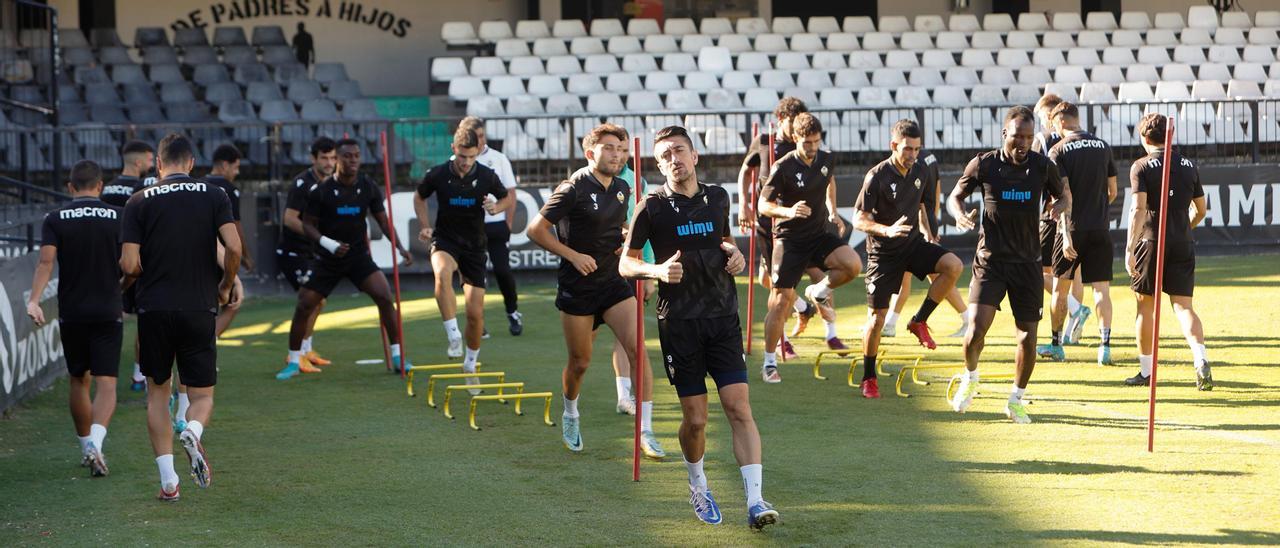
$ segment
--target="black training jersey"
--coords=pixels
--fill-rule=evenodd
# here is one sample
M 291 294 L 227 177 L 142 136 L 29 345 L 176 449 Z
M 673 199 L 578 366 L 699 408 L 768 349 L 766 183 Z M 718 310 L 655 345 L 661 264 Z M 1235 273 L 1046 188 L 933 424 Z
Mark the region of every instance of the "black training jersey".
M 957 184 L 967 194 L 981 189 L 983 196 L 983 208 L 975 263 L 981 265 L 991 262 L 1040 262 L 1039 221 L 1040 206 L 1043 196 L 1062 197 L 1064 188 L 1056 165 L 1043 155 L 1030 151 L 1024 164 L 1013 164 L 1000 149 L 980 154 L 970 161 Z
M 155 185 L 159 180 L 157 177 L 149 175 L 139 178 L 131 178 L 134 184 L 133 191 L 135 194 L 138 190 Z
M 634 250 L 642 249 L 647 241 L 651 243 L 658 263 L 665 262 L 679 250 L 684 275 L 678 284 L 659 283 L 657 309 L 658 319 L 692 319 L 721 317 L 738 314 L 735 278 L 726 271 L 727 255 L 720 245 L 730 233 L 729 222 L 730 198 L 722 187 L 699 184 L 697 193 L 691 197 L 672 191 L 666 184 L 645 197 L 632 221 L 627 246 Z
M 221 176 L 213 175 L 208 175 L 203 179 L 207 182 L 223 190 L 230 199 L 232 216 L 235 221 L 241 221 L 240 200 L 241 192 L 232 182 Z
M 60 274 L 57 288 L 59 316 L 63 321 L 80 322 L 94 322 L 119 320 L 122 308 L 119 261 L 122 209 L 95 198 L 77 198 L 46 215 L 42 226 L 42 245 L 56 246 Z
M 506 197 L 508 191 L 494 170 L 477 162 L 468 174 L 460 176 L 455 173 L 449 160 L 430 169 L 424 176 L 417 188 L 418 195 L 424 199 L 437 194 L 437 211 L 434 230 L 434 238 L 442 238 L 466 248 L 482 250 L 487 246 L 484 226 L 485 211 L 483 205 L 486 196 L 493 195 L 497 200 Z
M 137 178 L 132 176 L 120 175 L 114 179 L 111 183 L 104 184 L 100 199 L 107 204 L 114 207 L 123 208 L 131 196 L 135 189 L 141 185 L 141 181 Z
M 218 287 L 222 271 L 217 261 L 218 229 L 232 221 L 230 201 L 225 192 L 212 184 L 181 174 L 170 176 L 134 194 L 126 205 L 123 223 L 123 242 L 140 244 L 142 273 L 136 284 L 136 307 L 139 312 L 156 311 L 203 311 L 216 312 L 218 305 Z
M 1109 230 L 1108 211 L 1108 178 L 1117 175 L 1112 151 L 1108 143 L 1085 131 L 1068 133 L 1049 152 L 1049 159 L 1058 166 L 1061 176 L 1066 178 L 1072 195 L 1071 230 Z
M 366 219 L 368 215 L 385 211 L 382 192 L 373 181 L 359 173 L 354 183 L 349 186 L 337 180 L 336 175 L 327 178 L 313 189 L 308 197 L 305 215 L 315 217 L 320 235 L 350 245 L 346 257 L 368 253 L 368 227 Z M 316 252 L 322 257 L 332 257 L 331 252 L 317 245 Z
M 868 255 L 893 254 L 922 237 L 919 227 L 920 208 L 926 196 L 932 196 L 935 192 L 925 166 L 916 161 L 904 176 L 889 158 L 876 165 L 866 174 L 862 188 L 855 204 L 856 210 L 870 213 L 875 222 L 884 225 L 892 225 L 905 216 L 912 230 L 907 236 L 896 238 L 886 238 L 868 234 L 866 246 Z
M 762 189 L 761 201 L 773 202 L 782 207 L 789 207 L 804 200 L 811 209 L 811 215 L 805 218 L 785 219 L 775 219 L 774 232 L 776 238 L 805 238 L 825 233 L 829 215 L 826 203 L 828 186 L 834 171 L 832 156 L 828 151 L 819 150 L 811 164 L 805 164 L 795 150 L 778 159 L 773 168 L 772 173 Z
M 293 178 L 293 183 L 289 185 L 284 208 L 296 210 L 300 216 L 307 210 L 307 195 L 317 187 L 319 182 L 312 169 L 308 168 Z M 314 244 L 304 236 L 285 226 L 282 233 L 279 250 L 284 252 L 306 257 L 312 256 L 314 252 Z
M 592 281 L 618 276 L 618 257 L 616 253 L 623 245 L 622 230 L 627 221 L 627 197 L 632 189 L 622 178 L 614 177 L 607 188 L 595 178 L 589 166 L 576 171 L 565 183 L 558 186 L 538 214 L 557 227 L 557 236 L 560 242 L 577 252 L 589 255 L 596 261 L 597 269 L 584 278 L 569 260 L 561 260 L 557 281 L 563 287 L 583 280 Z
M 743 167 L 758 167 L 762 165 L 769 165 L 768 154 L 770 136 L 766 133 L 758 136 L 753 140 L 748 148 L 747 153 L 743 161 Z M 774 161 L 795 150 L 795 143 L 774 138 L 773 155 Z M 757 174 L 756 180 L 751 182 L 754 187 L 754 194 L 758 205 L 763 183 L 767 180 L 769 173 L 762 168 Z M 761 227 L 770 228 L 774 222 L 772 218 L 756 214 L 756 224 Z M 748 195 L 739 198 L 743 200 L 749 199 Z
M 1182 156 L 1175 148 L 1171 156 L 1168 216 L 1166 222 L 1167 243 L 1184 243 L 1193 241 L 1188 210 L 1194 199 L 1204 196 L 1198 170 L 1192 161 Z M 1156 240 L 1159 234 L 1159 216 L 1162 207 L 1163 149 L 1159 149 L 1134 162 L 1131 171 L 1131 182 L 1133 193 L 1142 192 L 1146 194 L 1147 213 L 1139 221 L 1139 238 L 1147 240 Z
M 1048 157 L 1049 152 L 1062 138 L 1060 133 L 1044 130 L 1036 134 L 1033 140 L 1033 145 L 1032 150 Z M 1042 203 L 1041 221 L 1047 223 L 1056 224 L 1057 220 L 1051 213 L 1051 205 L 1047 196 Z

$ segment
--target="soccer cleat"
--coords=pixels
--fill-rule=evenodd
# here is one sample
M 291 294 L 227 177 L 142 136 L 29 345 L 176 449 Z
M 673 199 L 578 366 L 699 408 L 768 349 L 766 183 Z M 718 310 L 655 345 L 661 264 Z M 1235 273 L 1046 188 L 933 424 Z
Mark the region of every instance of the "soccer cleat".
M 618 400 L 616 408 L 617 413 L 621 415 L 629 415 L 634 416 L 636 412 L 636 405 L 634 399 L 628 398 Z
M 131 391 L 138 392 L 144 391 L 146 387 L 145 379 L 140 381 L 138 380 L 133 380 L 130 386 Z
M 392 371 L 395 373 L 407 372 L 407 369 L 402 371 L 403 367 L 412 367 L 412 364 L 410 363 L 401 356 L 392 356 Z M 405 364 L 402 368 L 402 361 Z
M 183 418 L 173 417 L 172 423 L 174 434 L 180 434 L 186 430 L 187 425 L 187 421 Z
M 798 355 L 790 341 L 783 340 L 780 345 L 780 350 L 785 360 L 792 360 L 798 358 Z
M 519 311 L 508 314 L 509 328 L 510 334 L 514 336 L 520 336 L 523 331 L 522 315 Z
M 793 312 L 793 317 L 797 320 L 792 330 L 788 336 L 793 338 L 801 335 L 806 329 L 810 319 L 816 314 L 816 306 L 809 306 L 805 312 Z
M 1075 313 L 1071 315 L 1072 325 L 1067 331 L 1070 337 L 1071 344 L 1079 344 L 1083 336 L 1083 331 L 1086 321 L 1091 314 L 1091 309 L 1086 306 L 1082 305 Z
M 861 381 L 861 391 L 864 398 L 873 399 L 877 399 L 881 397 L 878 387 L 878 382 L 876 378 L 868 378 Z
M 967 322 L 959 328 L 954 332 L 947 337 L 949 338 L 965 338 L 968 327 Z
M 892 338 L 896 336 L 896 324 L 886 322 L 883 326 L 881 330 L 881 338 Z
M 165 502 L 174 502 L 178 501 L 180 497 L 178 485 L 174 483 L 169 490 L 166 486 L 162 485 L 161 489 L 157 497 L 158 500 Z
M 782 382 L 778 369 L 777 364 L 764 364 L 762 368 L 762 378 L 765 383 L 774 384 Z
M 1038 356 L 1060 362 L 1065 361 L 1065 351 L 1061 345 L 1056 345 L 1048 344 L 1046 345 L 1038 345 L 1036 351 Z
M 1133 377 L 1128 378 L 1124 380 L 1124 384 L 1128 386 L 1149 386 L 1150 382 L 1150 377 L 1143 375 L 1140 372 Z
M 295 376 L 300 373 L 299 364 L 291 362 L 286 365 L 287 366 L 275 375 L 276 380 L 287 380 Z
M 1201 362 L 1200 367 L 1196 369 L 1196 388 L 1200 391 L 1213 391 L 1214 385 L 1209 363 L 1206 360 L 1205 362 Z
M 562 415 L 562 437 L 565 445 L 571 452 L 580 452 L 584 449 L 580 433 L 579 417 L 571 417 L 567 415 Z
M 463 347 L 462 338 L 450 339 L 447 350 L 447 356 L 450 358 L 460 358 L 463 354 Z
M 211 469 L 207 462 L 204 450 L 200 441 L 191 430 L 186 430 L 179 436 L 179 440 L 186 452 L 190 463 L 191 475 L 197 486 L 202 488 L 206 488 L 210 485 L 211 479 Z
M 1016 424 L 1029 424 L 1032 422 L 1027 413 L 1024 404 L 1020 401 L 1011 401 L 1006 404 L 1005 412 L 1006 416 Z
M 821 299 L 818 295 L 818 287 L 816 284 L 812 284 L 805 288 L 803 294 L 805 299 L 815 306 L 825 305 L 830 306 L 830 297 L 831 293 L 829 293 L 827 297 Z
M 714 525 L 721 523 L 723 518 L 717 504 L 712 496 L 710 490 L 704 487 L 694 487 L 690 486 L 691 493 L 690 504 L 693 505 L 695 516 L 704 523 Z
M 1098 347 L 1097 362 L 1100 365 L 1112 365 L 1111 350 L 1109 345 L 1102 345 Z
M 777 523 L 779 515 L 777 511 L 767 502 L 762 500 L 748 509 L 748 523 L 751 528 L 757 530 L 762 530 L 765 526 Z
M 832 337 L 826 341 L 827 345 L 830 350 L 848 350 L 849 348 L 837 337 Z
M 104 457 L 99 449 L 93 443 L 89 443 L 87 458 L 89 462 L 91 477 L 104 477 L 108 475 L 109 471 Z
M 910 321 L 907 325 L 907 331 L 915 335 L 920 345 L 928 349 L 933 350 L 937 347 L 936 343 L 930 335 L 927 323 L 923 322 Z
M 315 351 L 313 349 L 302 356 L 305 359 L 312 365 L 319 367 L 330 365 L 332 362 L 322 357 Z
M 975 380 L 969 380 L 966 375 L 961 382 L 956 393 L 950 403 L 952 407 L 956 412 L 965 413 L 978 392 L 979 382 Z
M 299 362 L 299 371 L 302 373 L 312 374 L 315 373 L 320 373 L 323 371 L 316 367 L 310 362 L 306 356 L 301 356 Z
M 480 384 L 479 378 L 475 377 L 469 377 L 465 379 L 465 384 L 469 385 L 473 385 Z M 482 389 L 468 389 L 468 391 L 472 396 L 476 396 L 482 393 Z M 470 371 L 467 373 L 474 373 L 474 370 Z
M 80 463 L 80 467 L 89 467 L 92 459 L 86 446 L 82 454 L 82 459 Z
M 489 339 L 491 336 L 489 332 L 487 328 L 487 327 L 483 329 L 482 334 L 482 339 Z
M 645 456 L 651 459 L 659 460 L 665 458 L 666 454 L 664 450 L 661 446 L 653 432 L 649 430 L 641 431 L 641 447 Z

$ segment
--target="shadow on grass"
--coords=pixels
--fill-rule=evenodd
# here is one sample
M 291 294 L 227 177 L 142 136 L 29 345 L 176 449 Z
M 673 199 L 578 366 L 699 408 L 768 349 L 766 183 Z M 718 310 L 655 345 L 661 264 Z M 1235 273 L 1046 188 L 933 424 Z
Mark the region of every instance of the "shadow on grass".
M 1114 428 L 1144 430 L 1148 427 L 1146 418 L 1139 419 L 1082 417 L 1070 415 L 1037 413 L 1033 415 L 1035 422 L 1063 424 L 1096 428 Z M 1205 425 L 1159 424 L 1161 419 L 1157 418 L 1158 427 L 1166 428 L 1207 431 L 1211 430 L 1234 431 L 1265 431 L 1280 430 L 1280 424 L 1219 424 Z
M 1011 463 L 987 462 L 958 462 L 954 463 L 959 470 L 971 472 L 1022 474 L 1057 474 L 1080 475 L 1126 473 L 1145 473 L 1187 475 L 1231 476 L 1244 476 L 1249 474 L 1244 472 L 1215 470 L 1155 470 L 1140 466 L 1054 461 L 1019 460 Z
M 1091 542 L 1111 542 L 1150 545 L 1193 544 L 1280 545 L 1280 533 L 1273 532 L 1226 529 L 1218 529 L 1219 535 L 1195 534 L 1157 533 L 1113 531 L 1067 530 L 1051 530 L 1034 533 L 1034 537 L 1041 539 L 1086 541 Z

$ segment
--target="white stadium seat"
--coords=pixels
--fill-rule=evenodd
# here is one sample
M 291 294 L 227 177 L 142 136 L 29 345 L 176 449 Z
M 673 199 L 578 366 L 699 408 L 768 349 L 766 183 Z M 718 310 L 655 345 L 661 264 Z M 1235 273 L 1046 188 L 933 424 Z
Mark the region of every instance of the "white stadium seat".
M 764 111 L 771 111 L 779 100 L 779 96 L 776 91 L 769 89 L 757 89 L 746 90 L 743 102 L 745 108 Z
M 838 88 L 843 88 L 853 90 L 871 86 L 867 75 L 866 71 L 855 69 L 843 69 L 836 71 L 834 78 L 834 85 Z
M 622 101 L 618 94 L 605 92 L 607 93 L 596 93 L 588 96 L 586 104 L 586 111 L 592 113 L 614 113 L 625 112 L 626 108 L 624 108 Z
M 770 32 L 769 23 L 762 18 L 756 17 L 745 17 L 737 19 L 736 26 L 736 32 L 743 35 L 754 36 Z
M 607 53 L 603 42 L 600 38 L 594 37 L 576 37 L 571 40 L 569 49 L 572 54 L 580 57 L 584 57 L 590 55 L 602 54 Z
M 784 51 L 788 51 L 787 41 L 781 34 L 763 33 L 756 36 L 754 47 L 755 51 L 770 53 L 775 53 Z
M 969 47 L 968 33 L 953 31 L 939 32 L 935 40 L 935 46 L 938 50 L 942 50 L 950 52 L 957 52 L 965 50 Z
M 829 16 L 815 16 L 809 18 L 808 28 L 808 32 L 820 35 L 825 36 L 842 31 L 836 18 Z
M 1093 67 L 1093 70 L 1090 76 L 1090 81 L 1094 83 L 1099 83 L 1106 84 L 1110 86 L 1119 85 L 1127 80 L 1120 67 L 1115 65 L 1098 65 Z
M 683 51 L 696 54 L 703 47 L 710 47 L 716 45 L 726 48 L 733 54 L 737 54 L 754 51 L 750 38 L 744 35 L 732 34 L 720 35 L 716 40 L 716 44 L 707 43 L 703 43 L 702 40 L 690 41 L 688 36 L 682 42 L 681 47 Z
M 522 39 L 503 39 L 498 41 L 495 45 L 494 55 L 503 58 L 508 58 L 520 56 L 530 55 L 529 43 Z
M 572 94 L 585 96 L 593 93 L 602 92 L 605 90 L 600 78 L 596 75 L 580 74 L 574 74 L 569 76 L 566 88 L 567 92 Z
M 1052 25 L 1053 29 L 1059 31 L 1077 32 L 1083 30 L 1085 26 L 1080 14 L 1077 12 L 1058 12 L 1053 14 Z
M 791 36 L 790 45 L 791 50 L 797 52 L 816 52 L 826 50 L 821 38 L 818 34 L 808 33 L 796 34 Z
M 1080 32 L 1077 36 L 1077 42 L 1079 47 L 1100 48 L 1105 48 L 1111 45 L 1106 33 L 1102 31 L 1090 30 Z
M 798 34 L 806 32 L 804 24 L 799 17 L 774 17 L 771 32 L 786 35 Z
M 1154 20 L 1154 28 L 1158 29 L 1181 30 L 1187 26 L 1181 14 L 1176 12 L 1160 12 L 1155 15 Z M 1216 14 L 1215 19 L 1216 22 Z
M 597 54 L 588 56 L 584 62 L 584 72 L 591 74 L 607 74 L 621 71 L 616 57 L 608 54 Z
M 1119 24 L 1121 29 L 1125 29 L 1139 31 L 1144 31 L 1152 28 L 1152 22 L 1150 17 L 1146 12 L 1136 11 L 1122 11 Z
M 913 27 L 915 31 L 933 34 L 947 30 L 947 27 L 941 15 L 929 14 L 915 16 Z
M 615 36 L 607 39 L 606 51 L 613 55 L 619 56 L 642 51 L 642 47 L 639 38 L 632 36 Z
M 441 38 L 447 45 L 472 45 L 480 43 L 472 23 L 467 21 L 450 21 L 443 24 L 441 28 Z
M 480 78 L 474 77 L 458 77 L 451 80 L 448 87 L 448 95 L 455 100 L 464 100 L 485 95 L 486 91 L 484 83 Z
M 773 69 L 773 64 L 770 60 L 767 54 L 755 52 L 742 54 L 737 58 L 736 70 L 759 72 Z
M 647 73 L 657 71 L 658 67 L 656 59 L 653 55 L 645 53 L 633 53 L 623 57 L 621 67 L 622 71 L 632 73 Z
M 550 57 L 558 55 L 566 55 L 570 52 L 565 42 L 559 38 L 539 38 L 534 40 L 532 50 L 532 54 L 542 57 Z
M 661 30 L 656 19 L 648 18 L 638 18 L 630 20 L 627 26 L 627 34 L 631 36 L 644 37 L 661 34 Z
M 550 30 L 546 22 L 541 20 L 521 20 L 516 23 L 515 32 L 515 37 L 526 40 L 534 40 L 540 38 L 545 38 L 551 36 Z
M 673 18 L 665 20 L 663 27 L 663 33 L 667 35 L 680 36 L 699 33 L 693 20 L 689 18 Z
M 546 70 L 548 74 L 564 76 L 568 76 L 582 72 L 581 63 L 577 57 L 568 55 L 557 55 L 547 59 Z
M 687 53 L 696 54 L 704 47 L 712 47 L 716 45 L 713 37 L 706 35 L 695 34 L 684 36 L 680 41 L 680 46 L 679 51 Z M 730 40 L 726 39 L 725 47 L 732 51 L 737 48 L 729 47 Z M 744 37 L 740 37 L 745 44 L 749 47 L 749 42 Z M 724 38 L 733 37 L 737 35 L 726 35 Z
M 662 59 L 662 69 L 666 71 L 675 72 L 690 72 L 699 70 L 699 61 L 694 59 L 693 55 L 685 53 L 666 54 Z M 716 48 L 706 48 L 710 50 Z
M 702 34 L 715 36 L 734 33 L 733 26 L 727 18 L 713 17 L 711 18 L 703 18 L 698 32 Z
M 904 16 L 883 16 L 879 18 L 878 31 L 898 34 L 910 31 L 911 27 L 908 19 Z
M 852 33 L 843 32 L 841 33 L 834 33 L 828 36 L 827 41 L 827 47 L 828 51 L 842 52 L 845 51 L 852 51 L 861 49 L 856 35 Z
M 586 28 L 581 20 L 571 19 L 566 20 L 562 19 L 554 22 L 552 28 L 552 36 L 564 39 L 588 36 Z
M 1199 100 L 1224 100 L 1227 98 L 1225 89 L 1222 83 L 1217 80 L 1198 80 L 1192 83 L 1191 94 L 1191 98 Z
M 489 42 L 495 42 L 505 39 L 513 38 L 514 36 L 510 23 L 506 21 L 485 21 L 481 22 L 478 28 L 478 36 L 482 41 Z
M 796 52 L 781 52 L 775 58 L 774 63 L 774 67 L 781 70 L 797 71 L 810 69 L 808 58 L 804 53 Z
M 469 74 L 465 61 L 459 57 L 437 57 L 432 60 L 431 67 L 431 75 L 433 80 L 447 82 L 457 77 L 466 76 Z
M 545 74 L 545 68 L 541 58 L 534 56 L 524 56 L 512 58 L 508 69 L 510 74 L 526 77 Z
M 1019 30 L 1028 31 L 1046 31 L 1050 29 L 1050 25 L 1044 13 L 1032 12 L 1019 13 L 1017 21 Z
M 706 128 L 705 139 L 705 143 L 706 149 L 709 154 L 741 154 L 745 152 L 745 147 L 741 135 L 736 131 L 732 129 L 723 127 L 712 127 Z
M 830 51 L 821 51 L 814 54 L 812 60 L 812 67 L 815 69 L 821 69 L 831 71 L 847 68 L 847 61 L 842 53 Z
M 1090 12 L 1086 15 L 1085 22 L 1085 27 L 1090 30 L 1105 31 L 1112 31 L 1118 28 L 1117 22 L 1115 16 L 1112 12 L 1105 11 L 1101 12 Z
M 988 13 L 983 16 L 983 22 L 982 26 L 984 31 L 1007 32 L 1015 30 L 1015 28 L 1012 17 L 1006 13 Z
M 971 14 L 952 14 L 949 18 L 948 27 L 951 32 L 972 33 L 982 30 L 982 29 L 976 16 Z
M 842 21 L 842 30 L 846 33 L 861 34 L 876 31 L 875 23 L 870 17 L 864 16 L 845 16 Z
M 698 55 L 698 70 L 709 72 L 716 74 L 722 74 L 733 69 L 732 59 L 728 50 L 720 47 L 708 47 L 701 50 Z M 664 66 L 665 70 L 673 70 L 671 69 Z
M 1145 45 L 1145 40 L 1139 31 L 1135 30 L 1118 30 L 1112 33 L 1111 40 L 1112 45 L 1118 47 L 1123 47 L 1136 48 Z
M 1116 96 L 1110 85 L 1101 83 L 1085 83 L 1080 90 L 1080 101 L 1083 103 L 1109 103 L 1116 102 Z
M 1074 35 L 1068 32 L 1060 31 L 1054 31 L 1047 32 L 1042 35 L 1042 46 L 1046 48 L 1068 48 L 1075 47 L 1076 44 Z
M 643 39 L 644 52 L 654 54 L 661 54 L 672 53 L 680 51 L 679 46 L 674 36 L 665 35 L 651 35 Z
M 644 86 L 641 82 L 638 74 L 628 73 L 614 73 L 606 75 L 605 85 L 605 89 L 610 92 L 619 94 L 643 90 Z
M 1213 29 L 1219 26 L 1218 12 L 1213 6 L 1205 5 L 1196 5 L 1188 8 L 1187 19 L 1188 27 L 1199 29 Z

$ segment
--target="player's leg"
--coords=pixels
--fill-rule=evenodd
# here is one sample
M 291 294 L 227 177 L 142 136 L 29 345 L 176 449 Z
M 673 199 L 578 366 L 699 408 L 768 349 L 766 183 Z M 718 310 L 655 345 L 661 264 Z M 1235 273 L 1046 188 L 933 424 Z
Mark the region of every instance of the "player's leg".
M 1209 391 L 1213 389 L 1213 380 L 1211 370 L 1207 356 L 1203 326 L 1200 318 L 1194 309 L 1192 296 L 1170 295 L 1170 301 L 1181 326 L 1184 337 L 1192 351 L 1194 367 L 1196 371 L 1196 385 L 1198 390 Z
M 1037 356 L 1035 345 L 1038 326 L 1038 321 L 1021 320 L 1015 317 L 1016 340 L 1017 346 L 1015 353 L 1015 378 L 1005 410 L 1006 416 L 1015 423 L 1024 424 L 1029 423 L 1030 419 L 1022 402 L 1025 391 L 1034 370 Z
M 463 372 L 472 373 L 476 371 L 482 336 L 484 331 L 484 302 L 485 288 L 473 285 L 465 282 L 463 286 L 464 295 L 466 324 L 464 333 L 465 347 L 463 366 Z M 467 378 L 466 384 L 480 384 L 479 378 Z M 469 390 L 474 395 L 478 395 L 480 390 Z
M 510 232 L 505 221 L 485 223 L 489 262 L 493 264 L 493 273 L 503 297 L 505 311 L 509 326 L 509 332 L 516 337 L 521 334 L 523 329 L 522 316 L 518 310 L 518 295 L 515 277 L 511 268 L 509 244 Z
M 326 284 L 328 288 L 320 287 L 324 292 L 305 286 L 299 290 L 293 318 L 291 323 L 288 347 L 289 351 L 285 368 L 276 374 L 277 380 L 286 380 L 298 374 L 302 370 L 301 366 L 303 354 L 301 350 L 307 327 L 320 303 L 324 299 L 327 292 L 332 289 L 332 284 Z M 309 285 L 318 281 L 314 277 Z
M 794 307 L 797 311 L 797 316 L 803 318 L 807 314 L 811 319 L 815 310 L 823 319 L 825 331 L 824 338 L 830 350 L 844 350 L 848 348 L 838 337 L 836 327 L 836 312 L 831 298 L 815 303 L 811 303 L 807 299 L 797 298 Z M 811 266 L 806 271 L 811 284 L 818 283 L 827 275 L 819 268 Z M 800 310 L 803 303 L 805 310 Z M 797 336 L 797 332 L 791 336 Z
M 1113 306 L 1110 294 L 1110 281 L 1100 281 L 1091 283 L 1096 310 L 1098 314 L 1100 342 L 1098 353 L 1098 364 L 1103 365 L 1111 365 L 1110 351 L 1111 331 L 1113 313 Z
M 1068 300 L 1073 280 L 1067 275 L 1056 279 L 1053 289 L 1050 309 L 1051 337 L 1050 344 L 1038 346 L 1037 350 L 1038 355 L 1057 361 L 1065 361 L 1065 352 L 1062 347 L 1063 341 L 1063 333 L 1068 313 Z
M 742 475 L 748 512 L 748 525 L 755 529 L 759 529 L 777 522 L 778 513 L 762 496 L 763 471 L 761 438 L 750 405 L 748 385 L 745 381 L 719 386 L 718 392 L 721 405 L 730 424 L 732 432 L 734 453 Z
M 1125 380 L 1125 385 L 1136 386 L 1148 386 L 1152 367 L 1152 350 L 1153 346 L 1152 329 L 1152 324 L 1154 317 L 1154 297 L 1135 291 L 1137 311 L 1135 322 L 1135 337 L 1137 346 L 1140 369 L 1138 374 Z
M 158 498 L 167 501 L 177 501 L 179 478 L 174 468 L 172 446 L 173 436 L 168 404 L 172 389 L 171 383 L 173 362 L 175 354 L 170 337 L 166 331 L 170 322 L 170 314 L 162 312 L 146 312 L 138 315 L 139 359 L 143 373 L 148 379 L 146 412 L 148 434 L 153 450 L 160 477 L 161 490 Z
M 723 518 L 708 486 L 704 470 L 705 432 L 708 419 L 708 399 L 704 385 L 701 393 L 679 397 L 682 413 L 682 418 L 678 432 L 678 437 L 689 480 L 690 500 L 696 517 L 704 523 L 713 524 L 720 524 Z
M 765 319 L 765 344 L 764 361 L 762 367 L 762 375 L 765 383 L 777 383 L 781 381 L 777 365 L 776 353 L 783 335 L 785 320 L 796 299 L 796 292 L 793 284 L 789 287 L 782 287 L 782 280 L 775 280 L 768 301 L 768 309 Z
M 87 371 L 88 375 L 72 376 L 72 397 L 77 398 L 76 389 L 82 388 L 80 405 L 88 405 L 90 423 L 86 425 L 89 447 L 88 456 L 92 476 L 107 476 L 108 470 L 104 453 L 107 430 L 117 404 L 117 379 L 123 335 L 123 323 L 118 322 L 100 322 L 86 325 L 89 329 L 86 341 L 88 354 Z M 90 402 L 88 385 L 91 378 L 95 391 Z M 73 417 L 76 413 L 77 402 L 72 401 Z M 81 417 L 77 417 L 77 430 L 80 430 Z M 76 379 L 82 383 L 84 387 L 76 387 Z
M 331 362 L 320 355 L 313 347 L 313 341 L 316 323 L 324 308 L 327 303 L 327 299 L 321 299 L 314 309 L 307 323 L 305 334 L 302 345 L 303 358 L 315 366 L 325 366 L 330 364 Z
M 603 312 L 602 319 L 614 333 L 616 340 L 622 344 L 632 371 L 632 378 L 641 383 L 642 391 L 637 411 L 640 415 L 642 436 L 641 444 L 646 457 L 655 458 L 665 458 L 665 453 L 653 432 L 652 423 L 653 401 L 653 375 L 646 353 L 637 355 L 636 300 L 632 297 L 618 302 Z
M 90 387 L 91 354 L 89 340 L 90 324 L 67 322 L 61 322 L 58 327 L 69 378 L 69 394 L 68 405 L 78 439 L 82 455 L 81 466 L 91 465 L 90 429 L 92 424 L 92 401 L 90 395 Z
M 999 305 L 1003 301 L 1008 288 L 1007 282 L 988 265 L 984 267 L 974 264 L 969 293 L 970 306 L 968 314 L 972 323 L 963 343 L 966 370 L 956 393 L 950 403 L 953 409 L 958 412 L 965 412 L 976 394 L 979 387 L 978 362 L 985 345 L 985 337 L 992 324 Z
M 891 298 L 883 327 L 882 326 L 881 336 L 891 338 L 896 337 L 896 327 L 901 314 L 905 308 L 912 286 L 912 276 L 904 272 L 902 281 L 897 291 Z
M 936 344 L 930 335 L 927 321 L 938 305 L 953 290 L 964 265 L 957 256 L 936 245 L 925 243 L 907 259 L 908 273 L 926 277 L 930 274 L 934 275 L 925 298 L 907 325 L 907 330 L 916 336 L 919 343 L 929 349 L 936 349 Z M 900 298 L 908 293 L 900 293 Z
M 794 338 L 801 336 L 806 329 L 810 320 L 816 315 L 821 314 L 825 322 L 834 324 L 834 309 L 828 303 L 814 304 L 803 298 L 797 298 L 793 305 L 793 312 L 796 322 L 787 337 Z M 811 267 L 805 270 L 811 284 L 819 282 L 826 274 L 820 268 Z
M 391 356 L 393 371 L 399 372 L 401 368 L 409 363 L 402 355 L 400 335 L 400 325 L 397 317 L 394 297 L 390 284 L 385 276 L 370 259 L 366 271 L 372 268 L 372 272 L 365 274 L 357 285 L 360 290 L 371 298 L 378 310 L 380 323 L 386 334 Z
M 1084 305 L 1084 285 L 1079 271 L 1080 267 L 1078 263 L 1071 284 L 1068 301 L 1068 308 L 1070 312 L 1067 329 L 1064 333 L 1064 340 L 1071 344 L 1080 344 L 1085 323 L 1092 311 L 1088 306 Z
M 586 316 L 574 315 L 561 312 L 561 320 L 568 356 L 568 360 L 562 375 L 562 393 L 564 408 L 562 419 L 562 432 L 565 445 L 573 452 L 581 451 L 583 446 L 580 434 L 578 403 L 582 380 L 590 364 L 595 316 Z
M 176 361 L 180 382 L 186 386 L 191 405 L 187 412 L 187 426 L 179 436 L 179 440 L 187 455 L 191 474 L 198 487 L 208 487 L 211 481 L 211 471 L 201 439 L 205 429 L 210 423 L 214 403 L 213 398 L 217 375 L 217 354 L 213 334 L 215 330 L 216 318 L 200 312 L 175 314 L 175 342 L 177 346 Z
M 825 279 L 817 284 L 820 288 L 816 293 L 818 297 L 826 297 L 830 291 L 854 280 L 861 271 L 863 266 L 860 258 L 850 246 L 841 244 L 824 257 L 822 262 L 827 269 L 827 275 Z
M 457 304 L 453 284 L 454 274 L 458 268 L 458 264 L 454 256 L 448 252 L 437 249 L 431 254 L 431 261 L 434 274 L 434 294 L 438 309 L 441 315 L 448 341 L 447 355 L 451 358 L 459 358 L 463 356 L 462 343 L 463 335 L 457 326 L 456 309 Z
M 624 344 L 615 338 L 611 357 L 615 378 L 615 382 L 617 393 L 617 404 L 616 409 L 619 414 L 634 415 L 636 411 L 636 405 L 631 393 L 631 378 L 630 363 L 627 359 Z

